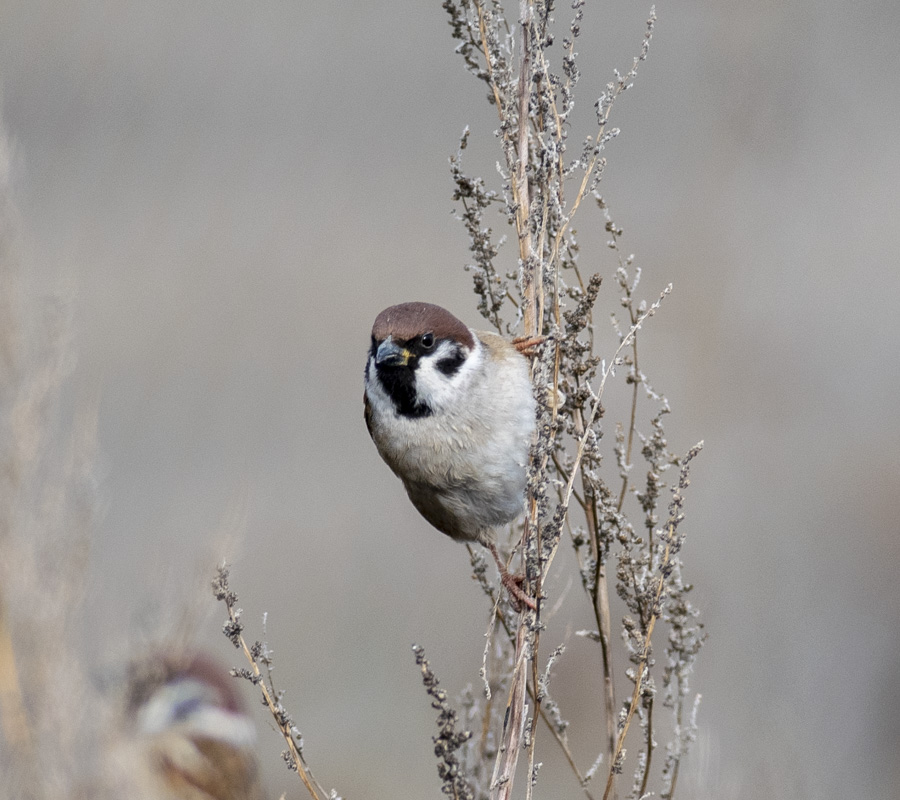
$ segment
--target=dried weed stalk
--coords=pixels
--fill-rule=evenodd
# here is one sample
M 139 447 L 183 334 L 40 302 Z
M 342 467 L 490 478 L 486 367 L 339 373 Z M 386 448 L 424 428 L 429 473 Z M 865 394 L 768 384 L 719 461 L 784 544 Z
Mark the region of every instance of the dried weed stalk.
M 35 799 L 66 797 L 79 777 L 94 767 L 99 730 L 97 698 L 78 658 L 88 552 L 96 508 L 93 464 L 94 414 L 76 414 L 72 422 L 67 419 L 66 381 L 72 366 L 70 305 L 61 301 L 31 301 L 21 289 L 23 271 L 17 245 L 17 216 L 8 182 L 10 154 L 5 136 L 0 131 L 0 776 L 0 798 Z
M 458 714 L 448 703 L 446 694 L 439 686 L 439 682 L 424 655 L 424 647 L 412 645 L 417 665 L 421 667 L 423 683 L 428 694 L 432 699 L 432 707 L 438 711 L 438 722 L 439 734 L 433 738 L 435 746 L 434 752 L 439 761 L 438 770 L 439 776 L 443 782 L 442 792 L 455 800 L 474 800 L 475 796 L 472 789 L 466 779 L 457 752 L 464 744 L 472 738 L 472 731 L 457 731 Z
M 538 431 L 531 458 L 525 524 L 519 539 L 531 592 L 540 599 L 537 611 L 514 615 L 486 577 L 483 561 L 473 557 L 476 578 L 490 598 L 500 626 L 492 625 L 482 675 L 484 699 L 469 691 L 463 701 L 466 719 L 481 726 L 480 740 L 491 745 L 466 750 L 466 770 L 478 798 L 511 798 L 520 753 L 527 758 L 525 798 L 531 798 L 540 765 L 535 758 L 539 718 L 544 720 L 587 798 L 593 798 L 589 783 L 603 765 L 606 773 L 602 798 L 617 796 L 616 776 L 624 770 L 626 738 L 637 716 L 635 773 L 628 797 L 641 799 L 653 790 L 670 799 L 675 793 L 679 765 L 694 737 L 696 701 L 688 712 L 689 673 L 704 636 L 681 576 L 682 510 L 688 467 L 701 445 L 679 460 L 668 448 L 663 423 L 670 410 L 666 399 L 652 388 L 638 363 L 638 333 L 672 288 L 668 285 L 651 304 L 636 297 L 641 271 L 619 248 L 622 235 L 598 189 L 606 165 L 605 148 L 619 132 L 608 124 L 617 98 L 630 88 L 648 52 L 656 17 L 652 8 L 640 50 L 626 74 L 616 72 L 595 103 L 597 127 L 572 153 L 569 147 L 570 119 L 580 76 L 576 48 L 583 24 L 585 0 L 571 2 L 572 14 L 559 45 L 552 1 L 520 0 L 515 20 L 494 0 L 446 0 L 443 4 L 466 69 L 488 87 L 488 101 L 498 110 L 501 182 L 496 190 L 463 170 L 463 156 L 471 136 L 467 128 L 450 166 L 459 216 L 469 237 L 472 262 L 465 268 L 472 274 L 480 312 L 499 331 L 547 337 L 532 371 L 539 406 Z M 541 669 L 540 642 L 550 591 L 545 584 L 563 535 L 575 550 L 580 580 L 597 626 L 580 634 L 596 643 L 604 688 L 603 747 L 592 768 L 580 771 L 567 743 L 567 723 L 549 693 L 551 668 L 563 653 L 557 647 Z M 617 298 L 626 318 L 611 317 L 618 343 L 605 359 L 594 319 L 602 284 L 601 274 L 583 274 L 573 220 L 588 197 L 593 198 L 615 259 L 613 270 Z M 665 763 L 654 771 L 656 741 L 654 659 L 651 637 L 658 622 L 668 625 L 663 705 L 674 715 Z M 617 371 L 624 373 L 631 399 L 619 423 L 608 424 L 604 390 Z M 514 231 L 518 246 L 515 269 L 500 267 L 504 239 L 495 237 L 487 215 L 495 208 Z M 502 715 L 490 688 L 487 654 L 496 650 L 507 700 Z M 624 652 L 615 649 L 608 570 L 612 568 L 617 598 L 627 612 L 620 623 Z M 664 472 L 680 465 L 667 520 L 660 530 L 657 510 L 667 487 Z M 616 660 L 630 660 L 628 701 L 618 706 Z M 638 453 L 646 465 L 646 478 L 640 481 L 635 470 Z M 489 785 L 482 760 L 494 761 Z
M 236 668 L 231 671 L 233 677 L 245 679 L 257 688 L 287 746 L 286 750 L 282 752 L 282 757 L 289 769 L 297 773 L 306 790 L 313 800 L 341 800 L 335 791 L 326 792 L 314 777 L 304 757 L 302 735 L 294 723 L 292 717 L 282 702 L 284 693 L 275 689 L 272 672 L 273 664 L 272 653 L 267 643 L 258 640 L 249 646 L 243 635 L 242 609 L 237 607 L 238 596 L 229 586 L 229 570 L 226 564 L 221 564 L 212 583 L 214 597 L 226 606 L 228 617 L 223 627 L 223 632 L 236 649 L 242 650 L 250 668 Z M 265 675 L 260 668 L 260 664 L 265 668 Z

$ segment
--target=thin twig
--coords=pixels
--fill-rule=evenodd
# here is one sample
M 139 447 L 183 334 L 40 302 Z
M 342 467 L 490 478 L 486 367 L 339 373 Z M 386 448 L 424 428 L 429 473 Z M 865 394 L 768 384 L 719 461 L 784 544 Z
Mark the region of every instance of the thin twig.
M 587 787 L 588 780 L 578 768 L 573 755 L 564 737 L 556 728 L 543 707 L 538 707 L 538 714 L 562 751 L 569 766 L 575 775 L 585 794 L 587 800 L 595 800 Z M 499 602 L 502 595 L 498 591 L 496 595 L 490 587 L 485 585 L 484 589 L 492 604 L 492 621 L 489 625 L 488 634 L 494 630 L 493 619 L 499 620 L 508 638 L 513 641 L 513 631 L 506 619 L 499 611 Z M 527 686 L 528 694 L 533 703 L 535 700 L 533 686 Z M 474 549 L 468 544 L 470 555 L 474 560 Z M 488 696 L 487 703 L 492 702 L 492 698 Z M 487 686 L 486 674 L 483 677 Z M 483 736 L 486 736 L 486 731 L 483 731 Z
M 606 383 L 608 378 L 615 368 L 620 365 L 620 358 L 621 352 L 629 343 L 644 321 L 657 311 L 661 302 L 672 290 L 673 285 L 669 284 L 656 302 L 651 305 L 638 319 L 621 341 L 613 357 L 603 371 L 600 383 L 594 397 L 594 401 L 585 428 L 584 434 L 579 440 L 571 474 L 565 488 L 564 495 L 566 508 L 572 494 L 577 469 L 583 457 L 586 443 L 601 407 L 601 401 Z
M 681 519 L 682 489 L 688 485 L 687 475 L 690 462 L 699 453 L 704 443 L 700 442 L 691 449 L 682 461 L 680 480 L 675 490 L 666 529 L 664 554 L 658 568 L 657 586 L 648 623 L 643 638 L 643 642 L 634 681 L 634 688 L 629 708 L 621 725 L 613 760 L 610 764 L 603 800 L 607 800 L 613 788 L 615 777 L 621 770 L 620 760 L 622 756 L 625 738 L 638 705 L 648 669 L 651 647 L 651 640 L 655 625 L 661 613 L 662 601 L 667 580 L 671 571 L 670 560 L 676 549 L 681 547 L 676 535 L 676 529 Z
M 495 764 L 491 782 L 491 800 L 510 800 L 514 777 L 521 744 L 524 720 L 525 697 L 527 696 L 527 674 L 525 670 L 527 655 L 526 626 L 520 622 L 516 635 L 516 645 L 514 665 L 502 734 L 501 745 Z
M 257 663 L 259 659 L 253 655 L 242 634 L 243 625 L 240 621 L 241 610 L 236 608 L 237 595 L 228 588 L 228 567 L 223 563 L 218 569 L 217 576 L 212 583 L 216 599 L 225 603 L 229 618 L 224 631 L 236 648 L 241 649 L 250 665 L 249 675 L 242 671 L 234 671 L 236 676 L 245 677 L 259 687 L 264 703 L 274 718 L 277 727 L 287 745 L 291 766 L 296 770 L 309 794 L 315 800 L 323 800 L 327 795 L 314 779 L 308 766 L 295 741 L 295 730 L 290 718 L 267 685 Z

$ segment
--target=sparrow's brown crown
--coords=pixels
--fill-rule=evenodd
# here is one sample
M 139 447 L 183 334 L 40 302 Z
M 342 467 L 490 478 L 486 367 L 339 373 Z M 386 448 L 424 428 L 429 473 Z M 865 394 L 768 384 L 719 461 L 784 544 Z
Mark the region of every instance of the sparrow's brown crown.
M 404 342 L 430 332 L 438 339 L 451 339 L 457 341 L 471 349 L 475 347 L 475 340 L 469 328 L 448 311 L 437 305 L 421 302 L 409 302 L 392 306 L 381 312 L 375 320 L 372 331 L 373 338 L 379 342 L 390 336 L 395 340 Z

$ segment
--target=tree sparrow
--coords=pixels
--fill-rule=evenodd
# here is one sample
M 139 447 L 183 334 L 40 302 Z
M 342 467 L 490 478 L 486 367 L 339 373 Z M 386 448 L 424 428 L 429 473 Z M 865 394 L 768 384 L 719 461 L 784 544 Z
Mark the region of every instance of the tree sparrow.
M 259 800 L 264 797 L 254 750 L 255 728 L 225 670 L 207 657 L 200 655 L 177 659 L 159 659 L 140 662 L 133 666 L 129 681 L 122 736 L 114 757 L 116 765 L 116 789 L 121 795 L 146 800 Z
M 514 598 L 533 607 L 533 600 L 523 593 L 516 578 L 508 574 L 495 549 L 496 528 L 511 522 L 523 513 L 527 463 L 536 415 L 526 352 L 541 340 L 509 342 L 497 334 L 472 330 L 446 310 L 430 303 L 413 302 L 392 306 L 381 312 L 374 322 L 365 374 L 365 419 L 370 434 L 382 458 L 403 483 L 413 505 L 432 526 L 458 541 L 479 542 L 490 549 L 500 569 L 501 579 Z

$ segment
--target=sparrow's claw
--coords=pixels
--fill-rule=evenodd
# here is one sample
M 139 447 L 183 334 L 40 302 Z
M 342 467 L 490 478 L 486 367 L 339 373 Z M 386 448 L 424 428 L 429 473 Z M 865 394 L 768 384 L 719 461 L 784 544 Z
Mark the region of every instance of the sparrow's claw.
M 525 576 L 520 574 L 514 574 L 504 571 L 501 575 L 501 582 L 508 591 L 512 605 L 516 612 L 521 612 L 523 604 L 532 610 L 536 610 L 537 606 L 534 598 L 531 597 L 521 588 L 525 581 Z
M 522 587 L 526 579 L 525 575 L 517 574 L 513 574 L 508 571 L 494 545 L 490 545 L 490 549 L 498 568 L 500 575 L 501 583 L 508 591 L 513 608 L 519 613 L 522 609 L 523 604 L 532 610 L 536 610 L 537 606 L 534 598 L 530 596 L 524 591 Z
M 537 347 L 546 340 L 546 336 L 534 336 L 532 337 L 524 336 L 513 338 L 512 343 L 516 350 L 526 357 L 531 358 L 535 357 L 537 353 Z

